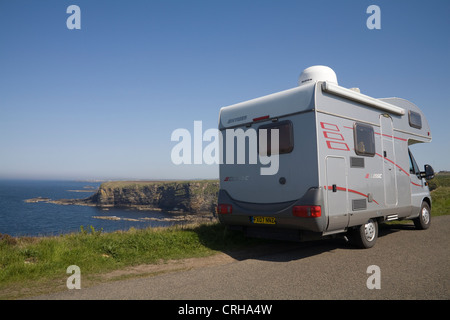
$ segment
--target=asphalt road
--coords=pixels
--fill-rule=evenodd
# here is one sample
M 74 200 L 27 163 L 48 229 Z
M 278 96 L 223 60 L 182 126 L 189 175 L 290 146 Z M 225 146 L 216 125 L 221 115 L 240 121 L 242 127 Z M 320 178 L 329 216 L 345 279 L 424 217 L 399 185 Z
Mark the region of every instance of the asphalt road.
M 428 230 L 421 231 L 415 230 L 413 225 L 387 226 L 380 228 L 380 236 L 374 248 L 364 250 L 351 247 L 342 240 L 326 240 L 299 244 L 282 242 L 258 249 L 254 252 L 243 252 L 232 254 L 221 253 L 217 256 L 200 260 L 199 264 L 192 260 L 179 271 L 165 272 L 152 276 L 135 279 L 111 282 L 88 288 L 68 290 L 55 294 L 37 297 L 33 299 L 179 299 L 183 300 L 202 299 L 228 300 L 239 299 L 365 299 L 450 299 L 450 249 L 450 216 L 434 217 L 431 226 Z M 373 279 L 377 274 L 380 278 L 368 282 L 381 285 L 379 289 L 368 289 L 367 282 L 369 278 Z M 368 273 L 368 266 L 379 266 L 379 273 Z

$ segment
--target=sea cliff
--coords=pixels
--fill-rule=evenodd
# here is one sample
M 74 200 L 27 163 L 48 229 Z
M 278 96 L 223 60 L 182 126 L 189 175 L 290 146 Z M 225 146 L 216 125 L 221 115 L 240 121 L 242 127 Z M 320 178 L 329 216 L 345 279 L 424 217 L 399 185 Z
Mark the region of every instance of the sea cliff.
M 96 192 L 90 197 L 83 199 L 64 199 L 54 200 L 39 198 L 33 199 L 29 199 L 30 202 L 42 201 L 65 205 L 82 205 L 95 206 L 105 208 L 115 207 L 130 208 L 142 210 L 159 210 L 177 212 L 182 212 L 190 214 L 198 214 L 213 213 L 216 205 L 219 187 L 219 180 L 189 180 L 187 181 L 115 181 L 102 183 Z

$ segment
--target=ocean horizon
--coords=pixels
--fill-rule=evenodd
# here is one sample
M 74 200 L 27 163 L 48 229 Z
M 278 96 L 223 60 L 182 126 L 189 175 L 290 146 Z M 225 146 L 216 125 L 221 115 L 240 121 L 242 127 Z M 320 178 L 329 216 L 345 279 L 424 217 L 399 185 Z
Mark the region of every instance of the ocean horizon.
M 86 198 L 95 193 L 102 182 L 91 180 L 19 180 L 0 180 L 0 234 L 7 234 L 11 236 L 53 236 L 81 231 L 81 225 L 85 230 L 90 231 L 90 226 L 105 232 L 109 232 L 133 228 L 159 227 L 182 223 L 182 220 L 174 221 L 170 219 L 174 215 L 159 211 L 147 211 L 119 208 L 101 208 L 88 206 L 70 205 L 64 205 L 42 202 L 26 202 L 25 200 L 41 197 L 54 200 L 63 199 L 75 199 Z

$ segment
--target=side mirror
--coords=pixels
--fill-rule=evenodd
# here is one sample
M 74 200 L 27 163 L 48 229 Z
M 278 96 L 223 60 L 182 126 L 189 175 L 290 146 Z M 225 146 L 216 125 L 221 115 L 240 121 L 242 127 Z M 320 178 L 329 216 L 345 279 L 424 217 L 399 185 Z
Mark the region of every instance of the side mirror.
M 426 164 L 424 167 L 425 172 L 421 172 L 421 176 L 428 180 L 429 180 L 433 179 L 435 174 L 433 169 L 430 165 Z

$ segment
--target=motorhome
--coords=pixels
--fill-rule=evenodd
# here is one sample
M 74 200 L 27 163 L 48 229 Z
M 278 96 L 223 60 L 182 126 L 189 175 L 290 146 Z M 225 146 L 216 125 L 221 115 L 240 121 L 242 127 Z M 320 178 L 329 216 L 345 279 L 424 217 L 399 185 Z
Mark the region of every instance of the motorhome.
M 378 224 L 388 221 L 410 219 L 418 229 L 426 229 L 430 226 L 432 202 L 427 181 L 434 177 L 433 169 L 427 164 L 421 172 L 410 149 L 413 144 L 431 142 L 432 136 L 428 123 L 422 111 L 412 102 L 399 98 L 374 98 L 362 93 L 356 88 L 349 89 L 339 86 L 335 72 L 327 66 L 314 66 L 306 69 L 300 75 L 297 87 L 280 92 L 221 108 L 219 118 L 219 127 L 221 142 L 220 186 L 217 210 L 219 222 L 244 231 L 247 235 L 296 240 L 306 240 L 315 238 L 342 235 L 353 240 L 360 247 L 371 248 L 378 238 Z M 261 170 L 267 168 L 271 157 L 276 166 L 266 174 Z M 261 161 L 255 161 L 252 152 L 257 152 Z M 238 131 L 245 134 L 227 134 Z M 238 150 L 244 145 L 245 151 Z

